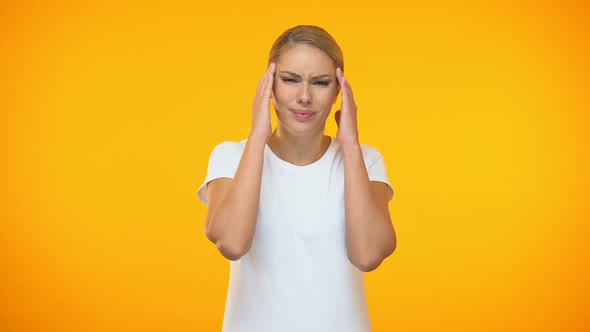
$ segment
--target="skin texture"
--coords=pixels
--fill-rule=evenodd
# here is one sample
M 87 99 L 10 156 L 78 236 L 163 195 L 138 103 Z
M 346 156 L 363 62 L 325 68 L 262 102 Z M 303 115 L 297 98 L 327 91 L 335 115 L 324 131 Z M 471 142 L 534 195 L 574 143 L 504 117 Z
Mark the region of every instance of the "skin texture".
M 342 108 L 334 114 L 339 128 L 336 138 L 343 152 L 345 175 L 346 241 L 348 258 L 359 270 L 367 272 L 376 269 L 396 248 L 396 237 L 389 213 L 388 204 L 389 187 L 385 183 L 369 181 L 358 138 L 357 109 L 351 86 L 341 71 L 325 53 L 309 45 L 299 44 L 284 52 L 277 63 L 271 63 L 261 79 L 253 102 L 251 131 L 234 179 L 223 178 L 212 181 L 208 186 L 209 205 L 205 230 L 209 239 L 216 244 L 222 255 L 231 260 L 237 260 L 249 251 L 254 235 L 258 210 L 264 148 L 267 144 L 279 158 L 296 165 L 307 165 L 321 158 L 329 146 L 330 138 L 324 135 L 324 128 L 338 94 L 342 92 Z M 276 130 L 272 132 L 270 116 L 270 104 L 272 100 L 277 115 L 278 123 Z
M 326 122 L 340 90 L 336 76 L 336 71 L 332 61 L 325 53 L 311 46 L 302 44 L 285 51 L 277 63 L 273 93 L 273 102 L 278 121 L 278 126 L 269 140 L 268 144 L 275 154 L 282 159 L 297 165 L 306 165 L 318 160 L 329 147 L 330 139 L 323 134 Z M 294 116 L 301 111 L 310 114 L 309 118 L 303 121 Z
M 287 131 L 291 135 L 303 137 L 322 134 L 327 119 L 339 92 L 339 86 L 336 77 L 336 71 L 330 58 L 316 48 L 306 45 L 300 45 L 290 49 L 282 55 L 277 65 L 276 80 L 273 89 L 274 105 L 280 124 L 276 130 L 280 133 Z M 293 116 L 292 111 L 297 109 L 310 110 L 314 115 L 307 121 L 299 121 Z

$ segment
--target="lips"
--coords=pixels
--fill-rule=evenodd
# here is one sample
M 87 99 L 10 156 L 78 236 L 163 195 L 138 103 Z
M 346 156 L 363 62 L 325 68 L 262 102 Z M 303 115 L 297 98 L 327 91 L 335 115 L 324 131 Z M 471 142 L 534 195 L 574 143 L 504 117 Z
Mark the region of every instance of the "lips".
M 292 111 L 297 114 L 302 115 L 310 115 L 314 113 L 314 112 L 310 110 L 298 109 L 293 109 Z
M 312 117 L 315 113 L 315 112 L 309 110 L 295 109 L 293 110 L 291 110 L 294 115 L 298 120 L 303 121 L 307 120 Z

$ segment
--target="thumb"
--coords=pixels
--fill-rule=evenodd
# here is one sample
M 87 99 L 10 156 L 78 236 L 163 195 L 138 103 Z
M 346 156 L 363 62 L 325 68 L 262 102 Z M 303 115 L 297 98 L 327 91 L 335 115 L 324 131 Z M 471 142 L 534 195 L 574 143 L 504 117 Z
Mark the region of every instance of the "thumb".
M 340 121 L 341 111 L 339 110 L 335 112 L 335 120 L 337 124 L 338 128 L 340 124 Z

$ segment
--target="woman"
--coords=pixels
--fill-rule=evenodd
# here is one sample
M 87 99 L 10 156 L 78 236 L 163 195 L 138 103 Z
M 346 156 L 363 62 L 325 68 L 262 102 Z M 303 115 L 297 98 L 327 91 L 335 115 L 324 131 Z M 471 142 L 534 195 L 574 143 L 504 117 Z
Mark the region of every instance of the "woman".
M 357 110 L 350 85 L 342 71 L 344 67 L 342 53 L 334 39 L 323 29 L 313 26 L 297 26 L 286 31 L 276 40 L 270 52 L 268 69 L 260 81 L 253 105 L 251 132 L 245 141 L 220 143 L 211 154 L 207 176 L 197 195 L 208 207 L 206 222 L 206 234 L 223 256 L 230 260 L 230 280 L 223 327 L 225 332 L 344 331 L 362 332 L 371 330 L 365 298 L 363 272 L 374 271 L 396 248 L 396 238 L 388 208 L 393 192 L 389 184 L 383 159 L 377 149 L 359 144 L 357 125 Z M 324 134 L 325 123 L 341 89 L 342 109 L 334 114 L 339 129 L 335 139 Z M 271 129 L 270 102 L 274 104 L 278 122 L 275 131 Z

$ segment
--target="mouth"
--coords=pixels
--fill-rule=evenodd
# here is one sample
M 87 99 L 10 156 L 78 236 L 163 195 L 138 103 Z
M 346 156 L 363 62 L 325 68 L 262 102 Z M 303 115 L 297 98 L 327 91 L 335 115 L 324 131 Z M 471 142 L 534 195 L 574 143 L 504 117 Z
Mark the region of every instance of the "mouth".
M 309 110 L 297 109 L 291 109 L 290 111 L 294 114 L 295 118 L 301 121 L 304 121 L 310 119 L 314 114 L 315 116 L 315 112 Z

